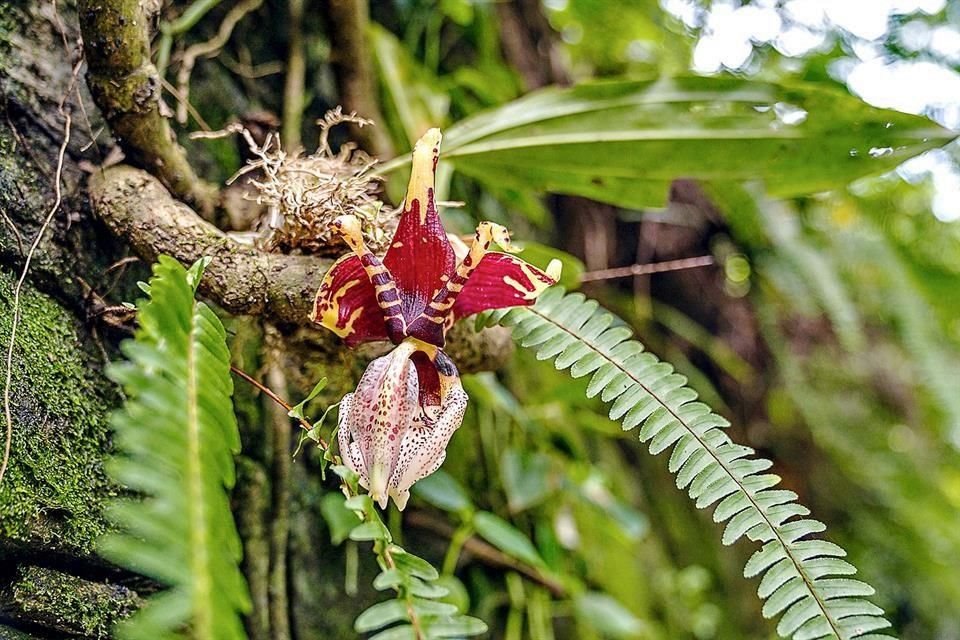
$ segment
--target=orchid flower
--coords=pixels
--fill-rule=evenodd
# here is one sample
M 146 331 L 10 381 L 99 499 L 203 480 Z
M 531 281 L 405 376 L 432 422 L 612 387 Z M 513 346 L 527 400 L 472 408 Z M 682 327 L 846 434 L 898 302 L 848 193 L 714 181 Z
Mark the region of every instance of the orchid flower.
M 317 293 L 312 320 L 339 335 L 350 347 L 368 341 L 389 340 L 398 346 L 388 354 L 371 362 L 354 392 L 341 401 L 338 440 L 343 461 L 359 475 L 361 483 L 384 509 L 391 496 L 401 511 L 405 507 L 412 484 L 437 470 L 445 459 L 447 443 L 462 421 L 467 403 L 456 366 L 443 350 L 446 332 L 456 320 L 486 310 L 532 304 L 559 276 L 559 262 L 552 261 L 545 272 L 507 253 L 489 251 L 493 241 L 506 251 L 512 250 L 506 228 L 490 222 L 481 222 L 471 245 L 456 251 L 443 228 L 436 207 L 434 187 L 441 132 L 432 128 L 415 144 L 410 181 L 395 235 L 382 260 L 366 247 L 357 218 L 346 214 L 332 223 L 352 251 L 335 262 L 325 276 Z

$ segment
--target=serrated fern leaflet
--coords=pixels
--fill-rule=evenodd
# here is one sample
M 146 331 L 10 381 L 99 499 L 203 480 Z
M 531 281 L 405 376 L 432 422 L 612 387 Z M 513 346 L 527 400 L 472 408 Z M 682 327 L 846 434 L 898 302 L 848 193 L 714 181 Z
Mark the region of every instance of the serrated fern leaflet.
M 726 523 L 722 543 L 729 545 L 743 537 L 764 544 L 748 561 L 743 574 L 747 577 L 762 576 L 757 594 L 764 600 L 763 616 L 780 616 L 777 633 L 795 640 L 839 639 L 888 640 L 892 637 L 872 632 L 890 627 L 881 609 L 865 599 L 875 592 L 868 584 L 848 577 L 856 572 L 839 546 L 811 536 L 825 530 L 823 523 L 806 517 L 810 511 L 798 503 L 795 492 L 776 488 L 781 478 L 766 472 L 773 464 L 756 456 L 752 448 L 734 443 L 723 430 L 730 423 L 697 400 L 697 393 L 686 385 L 686 378 L 648 352 L 619 319 L 579 293 L 568 294 L 557 288 L 544 294 L 535 306 L 488 313 L 481 322 L 512 327 L 514 339 L 524 347 L 534 349 L 539 360 L 553 360 L 556 367 L 577 378 L 592 374 L 586 394 L 610 403 L 609 418 L 621 421 L 625 431 L 640 426 L 639 436 L 654 456 L 672 448 L 668 467 L 681 489 L 686 489 L 699 509 L 716 504 L 713 520 Z
M 109 513 L 121 531 L 102 540 L 101 553 L 110 560 L 165 584 L 170 588 L 149 599 L 144 607 L 120 629 L 122 637 L 159 639 L 189 637 L 210 640 L 229 640 L 245 638 L 241 615 L 250 608 L 245 580 L 240 570 L 241 545 L 230 509 L 228 489 L 235 483 L 234 455 L 241 447 L 231 400 L 232 390 L 224 327 L 211 309 L 193 298 L 204 264 L 201 260 L 188 271 L 174 260 L 161 255 L 147 288 L 149 298 L 138 305 L 139 328 L 135 338 L 121 345 L 128 361 L 110 367 L 110 376 L 123 386 L 129 400 L 113 418 L 119 455 L 111 460 L 110 474 L 118 482 L 144 498 L 118 500 Z

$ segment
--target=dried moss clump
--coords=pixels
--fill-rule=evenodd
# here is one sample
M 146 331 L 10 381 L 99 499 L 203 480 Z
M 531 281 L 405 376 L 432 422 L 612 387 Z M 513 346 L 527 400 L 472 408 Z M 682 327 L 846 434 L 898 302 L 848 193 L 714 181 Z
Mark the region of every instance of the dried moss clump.
M 384 251 L 396 225 L 397 212 L 385 209 L 377 196 L 381 182 L 371 171 L 376 161 L 350 143 L 344 144 L 336 154 L 330 149 L 328 137 L 330 129 L 337 124 L 348 122 L 364 125 L 371 123 L 354 115 L 343 115 L 338 107 L 319 121 L 321 132 L 318 148 L 312 155 L 286 154 L 275 134 L 269 134 L 262 146 L 258 145 L 246 130 L 240 130 L 247 140 L 253 158 L 230 182 L 243 175 L 254 174 L 247 182 L 257 190 L 248 197 L 267 207 L 267 213 L 260 226 L 259 244 L 267 250 L 334 256 L 344 253 L 345 244 L 331 232 L 330 223 L 338 216 L 350 214 L 359 218 L 367 244 L 376 252 Z

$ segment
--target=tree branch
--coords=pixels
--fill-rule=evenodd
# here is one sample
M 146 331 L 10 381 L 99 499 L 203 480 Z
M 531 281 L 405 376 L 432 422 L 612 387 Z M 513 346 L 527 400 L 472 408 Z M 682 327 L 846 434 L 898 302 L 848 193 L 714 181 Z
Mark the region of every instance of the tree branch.
M 152 262 L 160 254 L 170 255 L 187 265 L 206 255 L 213 259 L 204 273 L 199 291 L 230 313 L 262 316 L 274 322 L 305 327 L 313 326 L 309 319 L 317 287 L 333 261 L 317 257 L 268 253 L 251 246 L 241 244 L 198 216 L 190 207 L 174 199 L 158 180 L 141 170 L 121 165 L 106 169 L 92 176 L 88 189 L 94 211 L 114 233 L 127 241 L 138 256 Z M 504 364 L 513 349 L 508 331 L 487 329 L 477 333 L 468 320 L 459 324 L 450 334 L 447 351 L 463 372 L 495 369 Z M 318 332 L 316 343 L 327 342 L 330 346 L 337 340 L 331 332 Z
M 217 195 L 215 187 L 201 180 L 194 172 L 161 110 L 160 79 L 150 59 L 148 20 L 138 0 L 78 0 L 79 19 L 87 64 L 87 82 L 94 100 L 109 124 L 112 132 L 130 162 L 153 173 L 180 199 L 195 207 L 208 218 L 215 206 Z

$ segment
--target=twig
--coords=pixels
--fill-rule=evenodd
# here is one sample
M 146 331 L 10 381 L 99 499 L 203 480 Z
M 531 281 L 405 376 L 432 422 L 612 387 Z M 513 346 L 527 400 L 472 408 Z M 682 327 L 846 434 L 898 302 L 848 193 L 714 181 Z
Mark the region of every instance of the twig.
M 282 407 L 288 412 L 292 411 L 293 407 L 265 385 L 261 383 L 251 376 L 235 366 L 231 365 L 231 371 L 261 391 L 269 398 Z M 302 418 L 297 418 L 301 426 L 305 431 L 309 432 L 313 430 L 313 425 Z M 325 452 L 329 449 L 329 445 L 317 434 L 317 442 L 320 449 Z
M 13 311 L 9 342 L 6 359 L 5 381 L 3 398 L 6 427 L 6 437 L 2 462 L 0 462 L 0 482 L 1 484 L 8 466 L 12 442 L 13 429 L 12 422 L 11 400 L 10 396 L 12 379 L 13 357 L 17 331 L 20 319 L 20 296 L 33 256 L 52 221 L 62 202 L 62 190 L 61 183 L 65 154 L 69 143 L 72 121 L 70 111 L 64 110 L 62 103 L 60 110 L 65 119 L 63 140 L 59 150 L 55 175 L 55 201 L 37 234 L 26 256 L 21 273 L 14 290 Z
M 107 274 L 112 272 L 129 264 L 137 262 L 141 259 L 135 256 L 127 256 L 116 261 L 107 268 L 104 273 Z
M 463 550 L 472 554 L 487 564 L 494 567 L 511 569 L 527 577 L 548 589 L 556 597 L 561 599 L 569 596 L 567 587 L 561 582 L 552 576 L 546 574 L 534 567 L 516 560 L 475 536 L 470 536 L 463 543 Z M 409 524 L 452 540 L 457 531 L 446 521 L 439 520 L 422 511 L 411 511 L 407 517 Z
M 180 60 L 180 66 L 177 73 L 177 95 L 179 99 L 177 114 L 177 120 L 182 124 L 186 124 L 189 101 L 189 83 L 191 74 L 198 58 L 216 55 L 227 43 L 234 29 L 241 19 L 262 5 L 263 0 L 245 0 L 232 8 L 226 15 L 221 23 L 216 35 L 207 41 L 195 44 L 187 48 Z M 199 123 L 203 121 L 198 118 Z
M 242 78 L 250 80 L 261 78 L 282 73 L 284 69 L 284 64 L 280 61 L 269 61 L 257 64 L 250 64 L 240 61 L 235 60 L 224 54 L 217 59 L 229 70 Z
M 72 88 L 86 128 L 90 141 L 80 149 L 83 153 L 91 146 L 95 148 L 97 158 L 101 158 L 102 154 L 96 140 L 102 128 L 95 133 L 83 100 L 79 85 L 76 81 L 79 74 L 79 70 L 83 63 L 83 43 L 82 38 L 78 38 L 74 51 L 76 59 L 69 86 Z M 60 34 L 64 50 L 69 59 L 72 53 L 68 41 L 65 28 L 59 13 L 57 0 L 51 0 L 53 19 Z
M 219 4 L 221 0 L 195 0 L 177 19 L 170 23 L 161 23 L 159 29 L 161 33 L 157 53 L 157 61 L 156 65 L 160 76 L 164 77 L 168 65 L 174 36 L 180 35 L 191 29 L 208 12 Z
M 178 111 L 182 106 L 194 118 L 204 132 L 210 132 L 211 128 L 202 117 L 185 96 L 181 95 L 178 89 L 172 85 L 164 78 L 160 76 L 160 81 L 163 88 L 171 94 L 178 101 Z
M 317 288 L 333 261 L 315 256 L 269 253 L 252 246 L 239 243 L 209 223 L 202 220 L 186 205 L 173 199 L 168 191 L 154 178 L 142 171 L 126 166 L 112 166 L 90 177 L 88 192 L 95 213 L 113 233 L 123 238 L 140 258 L 152 262 L 160 254 L 169 255 L 188 265 L 205 256 L 213 258 L 200 283 L 200 292 L 214 300 L 222 309 L 234 314 L 259 315 L 282 324 L 304 327 L 313 326 L 310 319 Z M 471 323 L 464 322 L 455 326 L 448 337 L 448 354 L 455 359 L 463 373 L 495 369 L 505 363 L 512 349 L 509 331 L 501 328 L 476 332 Z M 338 340 L 330 331 L 310 336 L 309 341 L 318 348 L 327 348 Z M 367 350 L 366 357 L 375 355 Z
M 715 262 L 712 256 L 700 256 L 697 257 L 643 264 L 637 264 L 625 267 L 591 271 L 583 273 L 580 278 L 580 282 L 588 282 L 634 276 L 644 275 L 702 267 L 711 265 Z

